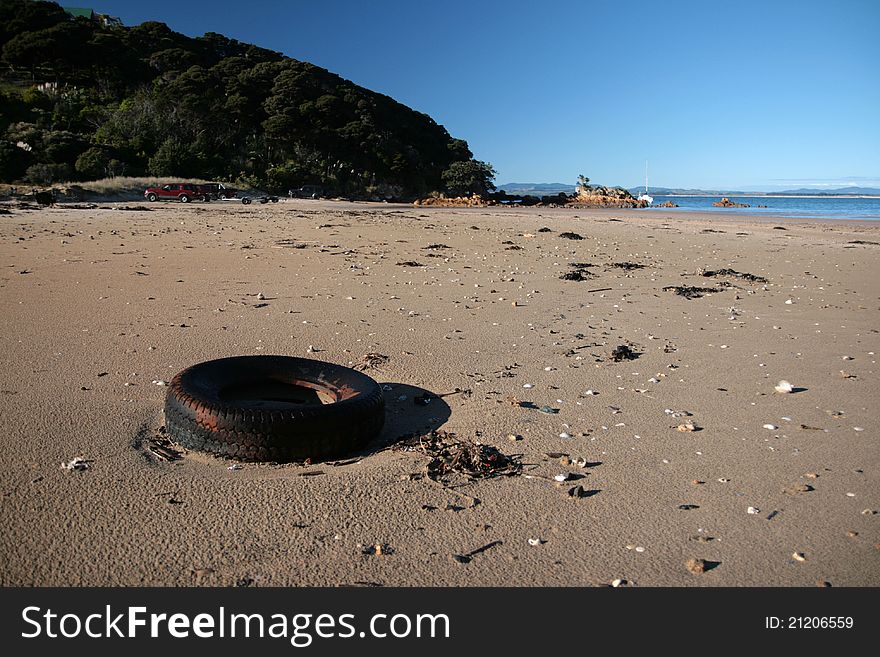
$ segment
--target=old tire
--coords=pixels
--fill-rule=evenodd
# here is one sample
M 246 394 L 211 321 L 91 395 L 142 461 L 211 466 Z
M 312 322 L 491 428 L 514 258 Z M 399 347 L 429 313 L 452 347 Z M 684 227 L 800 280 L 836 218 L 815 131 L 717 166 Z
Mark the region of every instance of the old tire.
M 173 440 L 189 449 L 205 451 L 245 461 L 279 461 L 320 460 L 337 457 L 361 448 L 380 432 L 384 423 L 384 398 L 380 386 L 369 376 L 345 367 L 313 360 L 282 356 L 240 356 L 199 363 L 178 373 L 169 384 L 165 404 L 166 430 Z M 333 403 L 320 403 L 321 394 L 326 399 L 334 399 Z

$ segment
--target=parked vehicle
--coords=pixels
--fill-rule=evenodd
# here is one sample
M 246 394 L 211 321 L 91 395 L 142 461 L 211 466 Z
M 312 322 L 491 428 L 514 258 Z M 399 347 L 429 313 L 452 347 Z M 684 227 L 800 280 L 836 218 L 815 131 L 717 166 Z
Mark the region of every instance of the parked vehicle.
M 220 200 L 224 200 L 236 198 L 240 191 L 227 186 L 223 183 L 206 183 L 197 186 L 201 192 L 209 195 L 209 198 L 215 198 Z
M 256 197 L 244 196 L 241 197 L 241 203 L 245 205 L 251 204 L 253 200 L 257 200 L 259 203 L 264 204 L 271 202 L 276 203 L 280 200 L 278 196 L 270 195 L 261 195 Z
M 188 203 L 195 199 L 202 200 L 209 200 L 207 193 L 200 190 L 198 185 L 187 183 L 174 183 L 164 185 L 161 187 L 148 187 L 143 194 L 148 201 L 153 202 L 160 200 L 177 200 L 183 203 Z

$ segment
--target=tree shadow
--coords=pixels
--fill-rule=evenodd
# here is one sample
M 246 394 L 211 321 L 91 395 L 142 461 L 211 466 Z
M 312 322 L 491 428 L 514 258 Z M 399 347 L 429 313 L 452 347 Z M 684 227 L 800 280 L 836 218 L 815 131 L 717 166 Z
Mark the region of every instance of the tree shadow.
M 373 453 L 391 446 L 409 436 L 427 433 L 444 425 L 451 415 L 451 409 L 447 402 L 437 393 L 418 387 L 394 382 L 384 382 L 380 384 L 383 390 L 385 401 L 385 423 L 381 433 L 362 449 L 364 453 Z M 446 397 L 458 397 L 457 393 Z

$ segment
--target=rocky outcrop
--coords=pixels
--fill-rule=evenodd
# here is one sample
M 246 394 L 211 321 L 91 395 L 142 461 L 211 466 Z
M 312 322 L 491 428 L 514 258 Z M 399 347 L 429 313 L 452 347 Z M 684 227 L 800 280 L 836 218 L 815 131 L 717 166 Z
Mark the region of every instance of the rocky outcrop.
M 643 208 L 648 206 L 648 202 L 634 198 L 627 190 L 618 187 L 610 188 L 602 186 L 578 185 L 574 196 L 570 198 L 566 205 L 570 207 L 585 208 Z
M 484 207 L 497 204 L 493 201 L 484 199 L 475 193 L 472 197 L 456 197 L 434 196 L 416 200 L 413 204 L 417 207 L 423 206 L 444 207 Z
M 678 205 L 671 201 L 666 201 L 663 203 L 659 204 L 654 207 L 671 208 L 675 208 L 679 207 Z
M 738 203 L 731 201 L 729 198 L 725 197 L 718 202 L 713 202 L 713 207 L 732 208 L 746 208 L 750 207 L 749 204 L 744 204 Z

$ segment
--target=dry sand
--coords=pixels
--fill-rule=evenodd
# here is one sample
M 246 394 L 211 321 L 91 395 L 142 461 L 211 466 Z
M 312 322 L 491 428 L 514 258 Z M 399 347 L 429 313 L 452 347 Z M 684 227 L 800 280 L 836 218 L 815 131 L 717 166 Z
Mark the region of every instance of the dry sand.
M 614 211 L 531 209 L 428 209 L 403 206 L 286 201 L 276 205 L 151 205 L 150 212 L 59 207 L 0 216 L 2 512 L 2 585 L 606 585 L 618 579 L 640 586 L 880 585 L 877 378 L 880 224 Z M 387 428 L 358 461 L 343 465 L 243 465 L 192 453 L 174 463 L 157 461 L 142 446 L 162 426 L 163 381 L 195 362 L 231 355 L 260 353 L 308 356 L 349 365 L 371 351 L 390 356 L 386 365 L 368 372 L 387 387 Z M 523 473 L 447 489 L 423 477 L 426 456 L 387 448 L 400 436 L 434 427 L 523 456 Z M 724 279 L 733 286 L 690 301 L 661 288 L 673 285 L 713 286 Z M 695 275 L 699 268 L 730 268 L 768 278 L 765 284 Z M 411 399 L 423 389 L 442 394 L 457 388 L 473 391 L 417 408 Z M 582 282 L 560 280 L 571 262 L 592 262 L 594 277 Z M 620 344 L 630 344 L 639 358 L 615 363 L 607 357 Z M 64 471 L 59 465 L 79 455 L 91 463 L 85 471 Z M 510 404 L 511 397 L 560 410 L 554 415 Z M 587 459 L 586 466 L 564 465 L 549 452 Z M 782 378 L 800 390 L 783 396 L 773 389 Z M 567 495 L 574 484 L 596 493 L 580 499 Z M 465 564 L 453 558 L 493 543 Z M 582 478 L 559 484 L 552 477 L 569 471 Z M 644 264 L 640 270 L 611 267 L 615 261 Z M 564 230 L 580 233 L 580 242 L 559 237 Z M 691 422 L 699 431 L 679 432 L 676 425 Z

